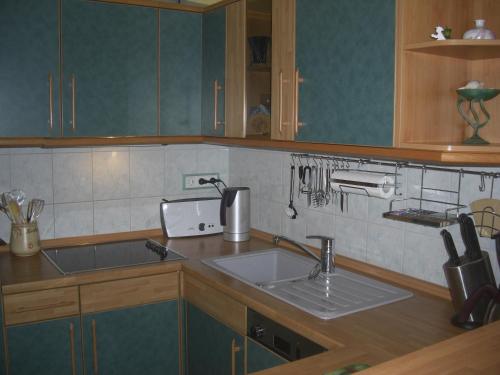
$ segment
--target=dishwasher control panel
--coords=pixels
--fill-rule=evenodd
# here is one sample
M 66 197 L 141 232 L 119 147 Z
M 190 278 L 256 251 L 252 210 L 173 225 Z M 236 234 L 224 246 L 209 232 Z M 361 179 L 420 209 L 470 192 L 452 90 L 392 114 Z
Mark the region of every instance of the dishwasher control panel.
M 293 331 L 254 311 L 248 308 L 247 315 L 247 336 L 258 342 L 282 357 L 290 361 L 298 360 L 310 356 L 326 351 L 326 349 L 308 339 Z

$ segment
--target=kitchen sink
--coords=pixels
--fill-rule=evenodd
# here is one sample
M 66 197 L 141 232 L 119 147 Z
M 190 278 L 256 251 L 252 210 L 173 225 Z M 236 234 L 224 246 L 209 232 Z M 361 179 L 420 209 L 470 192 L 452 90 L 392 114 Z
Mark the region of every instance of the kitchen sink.
M 219 257 L 204 260 L 203 263 L 294 306 L 321 319 L 332 319 L 406 299 L 412 296 L 411 292 L 337 267 L 334 274 L 327 276 L 320 274 L 317 278 L 310 279 L 309 275 L 317 262 L 311 259 L 280 248 L 274 248 L 266 250 L 253 252 L 244 254 Z
M 239 255 L 226 256 L 204 260 L 204 263 L 248 284 L 262 286 L 274 282 L 306 278 L 317 262 L 313 260 L 293 253 L 289 251 L 277 248 L 260 251 L 257 251 Z

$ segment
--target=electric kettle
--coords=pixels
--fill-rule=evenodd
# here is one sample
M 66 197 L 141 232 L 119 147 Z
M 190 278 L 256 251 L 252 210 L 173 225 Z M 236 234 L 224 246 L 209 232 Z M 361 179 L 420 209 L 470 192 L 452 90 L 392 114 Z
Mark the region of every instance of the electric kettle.
M 250 189 L 247 187 L 230 187 L 224 189 L 222 196 L 220 208 L 220 222 L 223 227 L 223 239 L 227 241 L 238 242 L 248 241 L 250 238 Z

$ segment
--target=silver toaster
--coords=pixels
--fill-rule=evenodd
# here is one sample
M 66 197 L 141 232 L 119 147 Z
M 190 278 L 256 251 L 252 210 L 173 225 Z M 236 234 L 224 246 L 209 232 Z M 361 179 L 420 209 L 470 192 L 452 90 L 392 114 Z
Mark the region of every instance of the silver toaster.
M 222 233 L 223 229 L 220 222 L 220 208 L 221 198 L 198 198 L 174 200 L 163 200 L 160 206 L 160 213 L 161 223 L 164 235 L 170 238 L 215 234 Z

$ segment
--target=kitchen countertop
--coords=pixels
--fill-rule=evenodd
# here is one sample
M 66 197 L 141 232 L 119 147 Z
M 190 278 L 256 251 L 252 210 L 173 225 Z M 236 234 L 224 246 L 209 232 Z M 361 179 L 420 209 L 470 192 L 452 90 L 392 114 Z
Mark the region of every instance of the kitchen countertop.
M 451 373 L 444 369 L 463 370 L 466 366 L 470 373 L 500 373 L 500 359 L 497 355 L 500 343 L 500 322 L 462 335 L 465 331 L 450 325 L 449 319 L 453 312 L 450 301 L 415 290 L 413 298 L 332 320 L 326 321 L 311 316 L 258 290 L 202 264 L 202 259 L 224 255 L 235 254 L 274 247 L 271 243 L 256 237 L 245 243 L 230 243 L 222 240 L 222 235 L 204 237 L 166 240 L 167 246 L 187 257 L 187 260 L 84 273 L 66 276 L 61 275 L 42 254 L 27 258 L 17 258 L 4 251 L 0 253 L 0 281 L 3 294 L 23 292 L 164 273 L 181 269 L 238 301 L 296 331 L 331 350 L 322 354 L 258 373 L 271 375 L 285 372 L 289 374 L 321 374 L 354 363 L 383 364 L 363 372 L 368 374 L 407 373 Z M 63 239 L 51 243 L 63 244 Z M 97 242 L 103 241 L 103 237 L 96 237 Z M 471 357 L 474 350 L 478 352 L 476 357 Z M 129 235 L 122 239 L 131 239 L 134 235 Z M 460 362 L 465 367 L 458 367 Z

